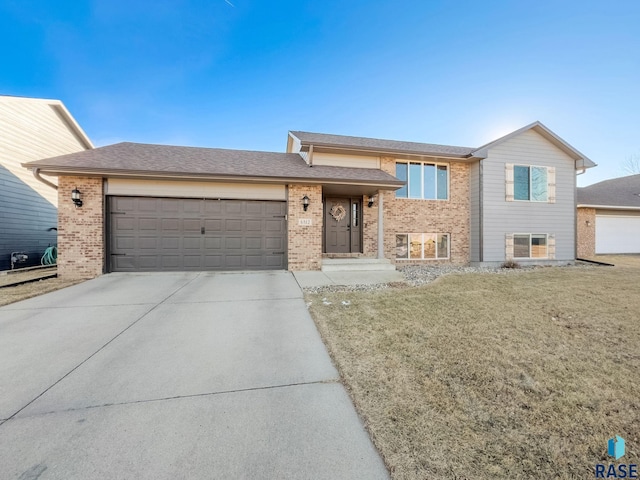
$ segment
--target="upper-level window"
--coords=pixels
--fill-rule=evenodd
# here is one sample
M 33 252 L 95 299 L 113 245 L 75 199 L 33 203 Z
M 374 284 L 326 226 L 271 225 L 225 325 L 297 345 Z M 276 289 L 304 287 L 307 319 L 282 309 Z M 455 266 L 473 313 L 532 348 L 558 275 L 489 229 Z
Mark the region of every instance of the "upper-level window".
M 514 200 L 548 202 L 548 182 L 547 167 L 527 166 L 514 165 L 513 169 L 514 177 Z
M 448 189 L 449 183 L 448 166 L 439 164 L 419 162 L 396 162 L 396 177 L 408 183 L 400 189 L 396 191 L 396 198 L 427 199 L 431 199 L 444 200 L 448 199 Z

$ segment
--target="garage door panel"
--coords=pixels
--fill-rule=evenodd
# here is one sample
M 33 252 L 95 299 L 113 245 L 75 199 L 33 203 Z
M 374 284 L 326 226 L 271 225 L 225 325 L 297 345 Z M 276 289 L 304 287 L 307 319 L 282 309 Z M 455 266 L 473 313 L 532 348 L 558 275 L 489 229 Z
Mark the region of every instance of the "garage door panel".
M 161 221 L 162 230 L 165 231 L 171 231 L 175 232 L 180 230 L 180 220 L 177 218 L 163 218 Z
M 138 243 L 138 245 L 139 249 L 144 250 L 156 250 L 158 247 L 158 238 L 156 237 L 140 237 Z M 134 247 L 130 247 L 128 248 L 132 248 Z
M 201 249 L 201 245 L 202 243 L 201 238 L 197 237 L 196 238 L 190 237 L 185 237 L 183 241 L 183 249 L 187 251 L 191 251 L 193 250 L 200 251 Z
M 162 250 L 175 250 L 179 249 L 180 242 L 180 238 L 178 237 L 162 237 L 161 240 L 161 246 Z
M 286 227 L 284 217 L 286 202 L 277 201 L 176 199 L 137 197 L 109 197 L 110 221 L 109 226 L 110 270 L 115 271 L 207 270 L 276 269 L 285 268 Z
M 221 219 L 205 219 L 204 221 L 205 231 L 208 235 L 208 233 L 222 232 L 223 230 L 223 220 Z
M 263 239 L 262 237 L 247 237 L 245 247 L 249 250 L 258 250 L 262 249 Z
M 225 240 L 224 244 L 226 249 L 237 250 L 242 249 L 242 237 L 226 237 Z
M 245 230 L 248 232 L 261 232 L 263 229 L 263 220 L 258 219 L 256 220 L 247 220 L 245 223 Z
M 596 254 L 640 253 L 640 216 L 628 216 L 596 215 Z
M 284 248 L 284 239 L 281 237 L 269 237 L 265 238 L 265 248 L 268 250 L 283 250 Z
M 228 232 L 239 232 L 243 230 L 243 224 L 242 220 L 236 219 L 230 219 L 225 221 L 225 231 Z
M 239 268 L 243 268 L 243 264 L 244 256 L 240 255 L 226 255 L 225 258 L 225 267 L 235 269 Z
M 224 202 L 224 211 L 227 216 L 237 216 L 242 214 L 242 207 L 244 202 L 238 201 L 229 200 Z
M 214 251 L 222 249 L 223 242 L 223 238 L 221 237 L 206 237 L 204 243 L 204 247 L 206 251 L 214 250 Z

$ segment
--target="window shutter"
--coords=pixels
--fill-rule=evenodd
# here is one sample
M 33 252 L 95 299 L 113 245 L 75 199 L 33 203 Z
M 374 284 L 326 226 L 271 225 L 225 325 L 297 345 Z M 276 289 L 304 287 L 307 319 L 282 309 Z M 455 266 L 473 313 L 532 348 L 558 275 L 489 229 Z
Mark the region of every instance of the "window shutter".
M 553 234 L 549 234 L 547 239 L 548 247 L 548 258 L 550 259 L 554 259 L 556 258 L 555 254 L 556 244 L 555 239 L 555 235 Z
M 548 203 L 556 203 L 556 167 L 548 167 L 547 170 L 548 194 Z
M 505 183 L 506 197 L 506 201 L 510 202 L 514 201 L 514 164 L 505 164 Z
M 511 260 L 513 259 L 514 247 L 514 235 L 512 234 L 506 234 L 505 237 L 505 260 Z

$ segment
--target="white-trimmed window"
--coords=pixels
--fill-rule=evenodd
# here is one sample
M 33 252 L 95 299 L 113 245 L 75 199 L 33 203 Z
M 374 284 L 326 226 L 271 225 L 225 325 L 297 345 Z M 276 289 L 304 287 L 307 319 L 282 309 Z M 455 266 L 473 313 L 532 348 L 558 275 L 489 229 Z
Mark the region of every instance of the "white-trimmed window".
M 401 260 L 425 260 L 448 259 L 450 250 L 449 234 L 445 233 L 409 233 L 407 234 L 396 234 L 396 259 Z
M 548 234 L 513 234 L 513 258 L 515 259 L 519 258 L 524 259 L 530 258 L 534 259 L 549 258 L 548 243 Z
M 422 199 L 439 200 L 447 200 L 449 189 L 449 166 L 446 164 L 442 164 L 418 162 L 396 162 L 396 178 L 407 182 L 405 186 L 396 191 L 396 198 Z
M 506 164 L 506 201 L 513 201 L 537 202 L 550 203 L 555 203 L 555 167 L 549 167 L 526 165 L 522 165 Z

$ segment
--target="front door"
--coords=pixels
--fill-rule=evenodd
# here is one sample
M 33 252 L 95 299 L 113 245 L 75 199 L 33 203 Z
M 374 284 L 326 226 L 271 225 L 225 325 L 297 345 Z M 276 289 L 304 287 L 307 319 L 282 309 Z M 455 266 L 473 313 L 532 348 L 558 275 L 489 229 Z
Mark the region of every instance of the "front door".
M 360 198 L 338 198 L 333 197 L 325 199 L 325 214 L 324 218 L 325 232 L 325 253 L 349 253 L 362 252 L 361 245 L 361 209 L 362 203 Z

